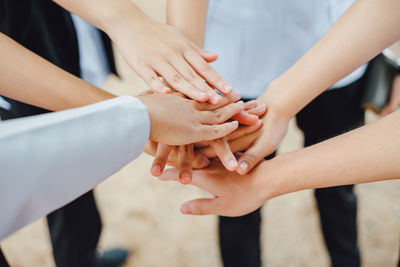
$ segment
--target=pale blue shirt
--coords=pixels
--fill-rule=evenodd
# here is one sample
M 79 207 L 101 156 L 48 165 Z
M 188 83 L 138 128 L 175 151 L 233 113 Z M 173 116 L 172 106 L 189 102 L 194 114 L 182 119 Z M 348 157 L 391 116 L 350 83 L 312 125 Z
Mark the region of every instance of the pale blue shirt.
M 216 53 L 220 56 L 213 66 L 234 88 L 239 91 L 244 98 L 255 98 L 261 95 L 272 81 L 285 72 L 315 44 L 352 4 L 353 0 L 221 0 L 211 0 L 207 17 L 207 25 L 205 39 L 205 49 Z M 365 73 L 366 65 L 364 65 L 333 86 L 336 88 L 346 86 L 360 78 Z
M 79 17 L 73 14 L 71 14 L 72 19 L 75 27 L 78 43 L 80 64 L 81 74 L 81 78 L 86 81 L 96 86 L 102 88 L 110 72 L 104 48 L 99 30 Z

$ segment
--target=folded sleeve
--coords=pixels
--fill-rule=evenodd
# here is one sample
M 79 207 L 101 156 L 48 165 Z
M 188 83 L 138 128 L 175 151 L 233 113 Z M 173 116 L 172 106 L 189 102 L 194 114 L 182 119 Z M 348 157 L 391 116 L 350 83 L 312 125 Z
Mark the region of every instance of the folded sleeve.
M 136 98 L 128 96 L 123 96 L 95 104 L 75 109 L 8 121 L 0 123 L 0 240 L 24 226 L 66 204 L 90 190 L 141 154 L 149 136 L 150 126 L 149 116 L 144 105 Z

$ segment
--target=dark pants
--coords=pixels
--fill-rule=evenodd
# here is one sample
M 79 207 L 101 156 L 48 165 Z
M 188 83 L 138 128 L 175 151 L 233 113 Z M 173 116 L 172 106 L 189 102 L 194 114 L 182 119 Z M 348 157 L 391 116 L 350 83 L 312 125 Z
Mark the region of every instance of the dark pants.
M 9 267 L 8 263 L 4 255 L 0 249 L 0 267 Z
M 353 185 L 314 190 L 320 216 L 321 226 L 325 241 L 333 267 L 360 266 L 360 255 L 357 243 L 357 198 L 353 191 Z M 303 109 L 297 116 L 297 124 L 304 133 L 306 147 L 348 131 L 364 124 L 364 112 L 360 107 L 360 101 L 364 82 L 360 80 L 346 87 L 325 92 Z M 260 209 L 247 215 L 235 218 L 219 217 L 219 234 L 222 259 L 225 267 L 261 267 L 260 238 L 260 226 L 261 222 Z
M 95 266 L 95 254 L 101 230 L 101 222 L 100 215 L 95 202 L 93 191 L 91 191 L 48 215 L 47 218 L 52 245 L 54 259 L 57 267 L 88 267 Z M 4 120 L 9 119 L 14 117 L 13 113 L 0 109 L 0 117 Z M 6 261 L 0 249 L 0 267 L 7 266 Z

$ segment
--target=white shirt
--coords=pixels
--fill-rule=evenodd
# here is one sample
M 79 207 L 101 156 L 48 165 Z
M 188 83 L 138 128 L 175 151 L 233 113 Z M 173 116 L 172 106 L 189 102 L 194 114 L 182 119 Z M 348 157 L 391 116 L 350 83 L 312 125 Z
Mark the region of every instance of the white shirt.
M 33 221 L 67 204 L 76 198 L 90 190 L 134 159 L 143 151 L 145 143 L 149 137 L 150 121 L 145 106 L 136 98 L 129 96 L 124 96 L 80 108 L 0 122 L 0 167 L 1 171 L 0 180 L 0 240 Z
M 81 74 L 81 78 L 91 84 L 98 87 L 103 87 L 104 83 L 110 72 L 104 48 L 99 30 L 81 18 L 76 15 L 71 14 L 72 20 L 74 24 L 78 41 L 79 55 Z
M 354 2 L 350 0 L 222 0 L 212 0 L 208 9 L 207 24 L 205 39 L 205 49 L 219 54 L 218 60 L 212 65 L 235 89 L 240 91 L 243 98 L 255 98 L 261 95 L 267 88 L 270 82 L 274 80 L 288 69 L 310 49 L 327 31 L 347 9 Z M 347 77 L 337 83 L 334 87 L 343 87 L 357 80 L 364 74 L 366 66 L 362 66 Z

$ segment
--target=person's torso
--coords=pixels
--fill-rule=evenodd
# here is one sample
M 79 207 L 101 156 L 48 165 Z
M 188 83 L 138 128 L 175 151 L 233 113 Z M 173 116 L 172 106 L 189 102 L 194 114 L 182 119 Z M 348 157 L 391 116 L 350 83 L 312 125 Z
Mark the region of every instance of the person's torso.
M 270 0 L 211 0 L 208 12 L 205 42 L 205 49 L 219 54 L 219 58 L 212 66 L 245 97 L 250 98 L 257 97 L 264 92 L 270 83 L 289 68 L 309 50 L 327 31 L 347 9 L 352 4 L 353 0 L 284 0 L 280 1 Z M 365 65 L 334 86 L 338 87 L 345 86 L 361 77 L 365 70 Z

